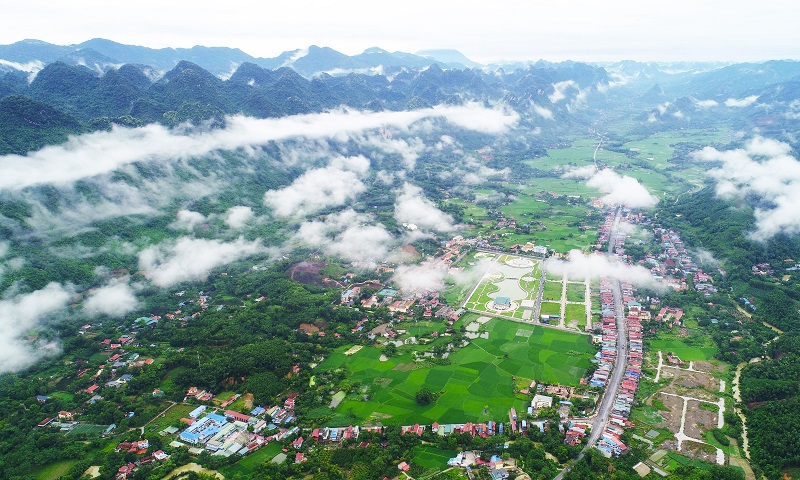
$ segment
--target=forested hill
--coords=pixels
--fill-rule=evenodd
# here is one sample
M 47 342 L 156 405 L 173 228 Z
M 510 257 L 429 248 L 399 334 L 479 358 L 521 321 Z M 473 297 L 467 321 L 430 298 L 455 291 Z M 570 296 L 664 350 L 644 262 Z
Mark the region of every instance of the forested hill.
M 391 110 L 396 111 L 467 102 L 504 102 L 526 113 L 534 103 L 551 118 L 561 118 L 571 123 L 581 119 L 568 102 L 570 95 L 575 96 L 583 89 L 590 90 L 609 81 L 608 75 L 602 68 L 579 64 L 551 67 L 532 67 L 505 75 L 489 75 L 478 70 L 443 70 L 434 64 L 423 70 L 405 71 L 395 76 L 356 74 L 336 77 L 324 74 L 309 80 L 287 67 L 268 70 L 252 63 L 242 63 L 227 80 L 222 80 L 194 63 L 182 61 L 156 81 L 147 76 L 151 68 L 139 65 L 125 65 L 100 75 L 84 67 L 55 62 L 43 68 L 29 84 L 13 72 L 0 79 L 0 94 L 7 96 L 2 104 L 3 114 L 13 119 L 11 129 L 4 129 L 0 135 L 0 154 L 19 153 L 63 140 L 64 133 L 111 128 L 112 124 L 135 126 L 156 122 L 172 126 L 188 121 L 220 120 L 230 114 L 242 114 L 259 118 L 275 117 L 324 111 L 343 106 L 361 110 Z M 555 84 L 566 81 L 575 86 L 567 95 L 567 101 L 552 96 Z M 42 129 L 43 123 L 31 117 L 31 109 L 48 118 L 53 129 Z

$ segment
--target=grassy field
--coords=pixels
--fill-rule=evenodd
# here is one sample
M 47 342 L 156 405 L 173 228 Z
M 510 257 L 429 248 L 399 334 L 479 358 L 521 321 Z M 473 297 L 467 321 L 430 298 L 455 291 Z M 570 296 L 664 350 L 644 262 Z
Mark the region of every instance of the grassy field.
M 560 315 L 560 310 L 561 308 L 560 303 L 548 302 L 542 302 L 540 312 L 543 315 Z
M 270 461 L 274 457 L 281 452 L 282 446 L 281 442 L 273 442 L 246 456 L 243 459 L 232 465 L 224 467 L 219 470 L 226 478 L 238 474 L 245 475 L 249 475 L 253 473 L 257 465 Z
M 79 435 L 83 434 L 87 436 L 87 438 L 99 437 L 109 427 L 106 425 L 98 425 L 82 424 L 78 424 L 69 431 L 66 435 Z
M 561 301 L 563 290 L 563 286 L 562 282 L 555 282 L 547 281 L 544 286 L 542 300 Z
M 567 283 L 567 301 L 574 302 L 584 302 L 586 289 L 585 284 Z
M 703 336 L 696 332 L 691 337 L 682 338 L 660 334 L 659 339 L 648 339 L 646 350 L 654 352 L 660 350 L 666 353 L 671 352 L 675 354 L 684 361 L 693 361 L 710 360 L 718 350 L 717 346 L 711 338 Z
M 427 469 L 434 468 L 446 468 L 447 466 L 446 462 L 451 458 L 455 457 L 458 452 L 454 451 L 443 450 L 429 446 L 423 445 L 419 445 L 412 450 L 412 461 L 417 464 Z
M 565 307 L 565 321 L 568 322 L 572 320 L 578 320 L 580 326 L 585 325 L 586 317 L 586 308 L 584 304 L 567 304 Z
M 71 467 L 79 460 L 75 459 L 72 459 L 70 460 L 63 460 L 40 467 L 34 470 L 31 474 L 36 480 L 55 480 L 66 474 Z
M 170 408 L 164 415 L 164 417 L 158 417 L 144 429 L 146 433 L 158 432 L 169 426 L 177 424 L 181 418 L 188 417 L 189 413 L 197 407 L 191 405 L 177 404 Z M 162 408 L 166 408 L 168 404 L 164 403 Z
M 320 365 L 318 369 L 346 368 L 348 382 L 360 381 L 365 385 L 373 386 L 365 402 L 362 393 L 348 395 L 335 410 L 336 415 L 330 420 L 329 425 L 371 422 L 387 424 L 439 423 L 454 423 L 504 419 L 511 406 L 522 410 L 527 404 L 530 397 L 512 394 L 516 385 L 523 380 L 577 385 L 589 365 L 589 359 L 596 349 L 589 344 L 589 337 L 515 322 L 492 320 L 481 327 L 490 334 L 488 339 L 476 338 L 472 344 L 449 355 L 450 364 L 417 369 L 410 354 L 399 355 L 383 362 L 379 361 L 380 350 L 373 347 L 365 347 L 353 356 L 344 356 L 347 347 L 340 348 Z M 436 402 L 425 406 L 417 406 L 413 395 L 423 387 L 440 394 Z

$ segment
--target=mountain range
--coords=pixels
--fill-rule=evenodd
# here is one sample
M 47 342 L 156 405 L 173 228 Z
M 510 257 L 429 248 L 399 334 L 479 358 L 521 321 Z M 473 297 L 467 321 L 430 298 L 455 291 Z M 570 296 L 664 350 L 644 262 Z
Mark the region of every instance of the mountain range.
M 682 62 L 669 64 L 627 61 L 605 64 L 537 62 L 482 66 L 453 50 L 428 50 L 414 54 L 370 48 L 352 57 L 323 46 L 285 52 L 274 58 L 255 58 L 238 49 L 198 46 L 187 49 L 156 49 L 122 44 L 97 38 L 75 45 L 61 46 L 35 40 L 25 40 L 0 47 L 0 119 L 5 127 L 0 130 L 0 154 L 25 152 L 63 141 L 71 134 L 109 128 L 113 125 L 139 126 L 154 122 L 172 126 L 188 121 L 223 121 L 226 115 L 241 114 L 261 118 L 318 112 L 343 107 L 365 110 L 402 110 L 469 102 L 500 105 L 517 110 L 524 125 L 540 129 L 544 139 L 577 124 L 592 126 L 596 120 L 589 111 L 608 111 L 613 102 L 615 115 L 628 115 L 635 121 L 632 131 L 644 134 L 662 130 L 705 127 L 711 122 L 727 121 L 735 128 L 758 127 L 794 144 L 791 132 L 796 131 L 800 117 L 800 62 L 786 61 L 735 64 Z

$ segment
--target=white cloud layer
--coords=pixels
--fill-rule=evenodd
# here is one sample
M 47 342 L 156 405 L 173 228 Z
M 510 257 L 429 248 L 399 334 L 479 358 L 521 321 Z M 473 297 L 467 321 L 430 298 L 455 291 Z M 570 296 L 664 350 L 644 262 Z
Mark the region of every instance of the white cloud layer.
M 546 259 L 543 265 L 547 272 L 557 275 L 567 275 L 573 278 L 586 278 L 595 279 L 603 277 L 609 277 L 624 281 L 628 281 L 636 285 L 656 289 L 663 289 L 664 285 L 654 278 L 648 269 L 637 265 L 628 265 L 616 257 L 601 253 L 587 255 L 579 250 L 571 250 L 566 261 L 554 258 Z
M 400 265 L 395 270 L 392 280 L 404 293 L 411 293 L 421 290 L 440 291 L 445 288 L 445 279 L 449 270 L 446 265 L 442 263 L 429 260 L 417 265 Z
M 130 163 L 148 161 L 165 161 L 190 158 L 205 155 L 217 150 L 248 149 L 272 141 L 302 136 L 311 139 L 344 136 L 364 130 L 386 126 L 405 128 L 417 121 L 424 119 L 443 118 L 453 124 L 466 129 L 495 133 L 505 130 L 519 120 L 516 113 L 486 108 L 475 103 L 461 106 L 443 106 L 404 112 L 367 112 L 348 110 L 266 119 L 258 119 L 241 116 L 227 117 L 225 129 L 177 129 L 173 130 L 154 124 L 138 128 L 116 128 L 108 132 L 98 132 L 72 137 L 62 145 L 47 147 L 27 155 L 7 155 L 0 157 L 0 189 L 18 189 L 41 184 L 67 184 L 83 178 L 104 174 Z
M 370 161 L 362 156 L 357 157 L 337 158 L 332 161 L 328 167 L 308 170 L 288 186 L 281 189 L 266 191 L 264 198 L 264 204 L 273 209 L 275 214 L 281 217 L 300 217 L 319 212 L 326 208 L 343 205 L 352 200 L 367 188 L 360 179 L 369 171 Z
M 739 108 L 746 107 L 753 104 L 757 101 L 758 97 L 757 95 L 753 95 L 741 99 L 729 98 L 724 102 L 726 106 L 730 107 Z
M 176 220 L 170 225 L 177 229 L 182 229 L 190 231 L 207 220 L 205 216 L 198 212 L 182 209 L 176 213 Z
M 567 171 L 562 177 L 567 178 L 582 178 L 587 179 L 586 185 L 596 189 L 605 194 L 601 199 L 604 203 L 623 205 L 633 208 L 653 208 L 658 202 L 658 198 L 653 195 L 635 178 L 624 175 L 620 175 L 608 168 L 598 171 L 592 166 L 584 166 Z
M 240 229 L 244 227 L 249 220 L 253 218 L 254 214 L 252 208 L 245 206 L 234 206 L 226 211 L 224 222 L 227 226 L 234 229 Z
M 316 220 L 303 223 L 294 237 L 295 241 L 313 248 L 318 248 L 330 255 L 335 255 L 349 261 L 362 263 L 368 265 L 376 264 L 387 258 L 390 249 L 395 242 L 389 232 L 380 224 L 376 224 L 366 215 L 358 213 L 351 209 L 346 210 L 330 215 L 324 220 Z
M 573 88 L 578 88 L 576 82 L 572 80 L 567 80 L 552 84 L 554 91 L 548 97 L 551 103 L 557 103 L 562 100 L 566 98 L 566 93 L 568 89 Z
M 45 355 L 55 353 L 55 346 L 27 341 L 23 337 L 47 318 L 62 311 L 68 304 L 71 294 L 66 288 L 56 283 L 51 283 L 41 289 L 27 294 L 22 294 L 0 300 L 0 373 L 16 371 L 29 366 Z
M 101 314 L 116 318 L 122 317 L 133 311 L 138 307 L 139 303 L 133 288 L 129 284 L 127 278 L 112 281 L 107 285 L 96 289 L 90 292 L 83 304 L 83 308 L 86 313 L 90 315 Z
M 167 242 L 149 247 L 139 253 L 139 267 L 147 278 L 154 284 L 161 287 L 165 287 L 184 281 L 205 280 L 211 270 L 234 261 L 258 254 L 270 253 L 267 249 L 261 245 L 260 241 L 247 241 L 243 237 L 231 242 L 183 237 L 174 242 Z
M 423 191 L 418 187 L 409 183 L 405 183 L 402 189 L 399 193 L 396 199 L 394 217 L 399 223 L 413 224 L 422 229 L 446 232 L 454 230 L 453 221 L 453 217 L 439 210 L 432 202 L 425 197 Z
M 767 138 L 756 137 L 748 142 L 743 149 L 720 151 L 708 146 L 696 154 L 697 158 L 708 161 L 721 162 L 720 166 L 709 170 L 707 174 L 717 181 L 716 192 L 719 197 L 743 199 L 749 196 L 757 196 L 766 202 L 755 206 L 756 229 L 750 236 L 759 241 L 764 241 L 780 233 L 795 234 L 800 232 L 800 182 L 800 161 L 790 155 L 791 148 L 788 144 Z

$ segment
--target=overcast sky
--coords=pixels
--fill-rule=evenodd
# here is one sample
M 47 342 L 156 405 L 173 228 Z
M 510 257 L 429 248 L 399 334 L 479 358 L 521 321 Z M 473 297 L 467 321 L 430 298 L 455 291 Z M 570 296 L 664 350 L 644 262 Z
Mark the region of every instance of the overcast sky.
M 649 60 L 714 60 L 731 61 L 800 58 L 800 3 L 795 0 L 762 0 L 758 2 L 739 0 L 679 0 L 654 2 L 645 0 L 547 0 L 479 2 L 443 0 L 367 1 L 295 0 L 271 2 L 156 0 L 130 2 L 87 0 L 4 0 L 0 20 L 0 45 L 31 37 L 57 44 L 72 44 L 96 37 L 151 47 L 190 47 L 194 45 L 237 47 L 254 56 L 273 57 L 282 52 L 311 45 L 328 46 L 351 55 L 373 46 L 409 52 L 433 48 L 453 48 L 482 63 L 498 60 L 576 60 L 597 61 L 626 59 Z

